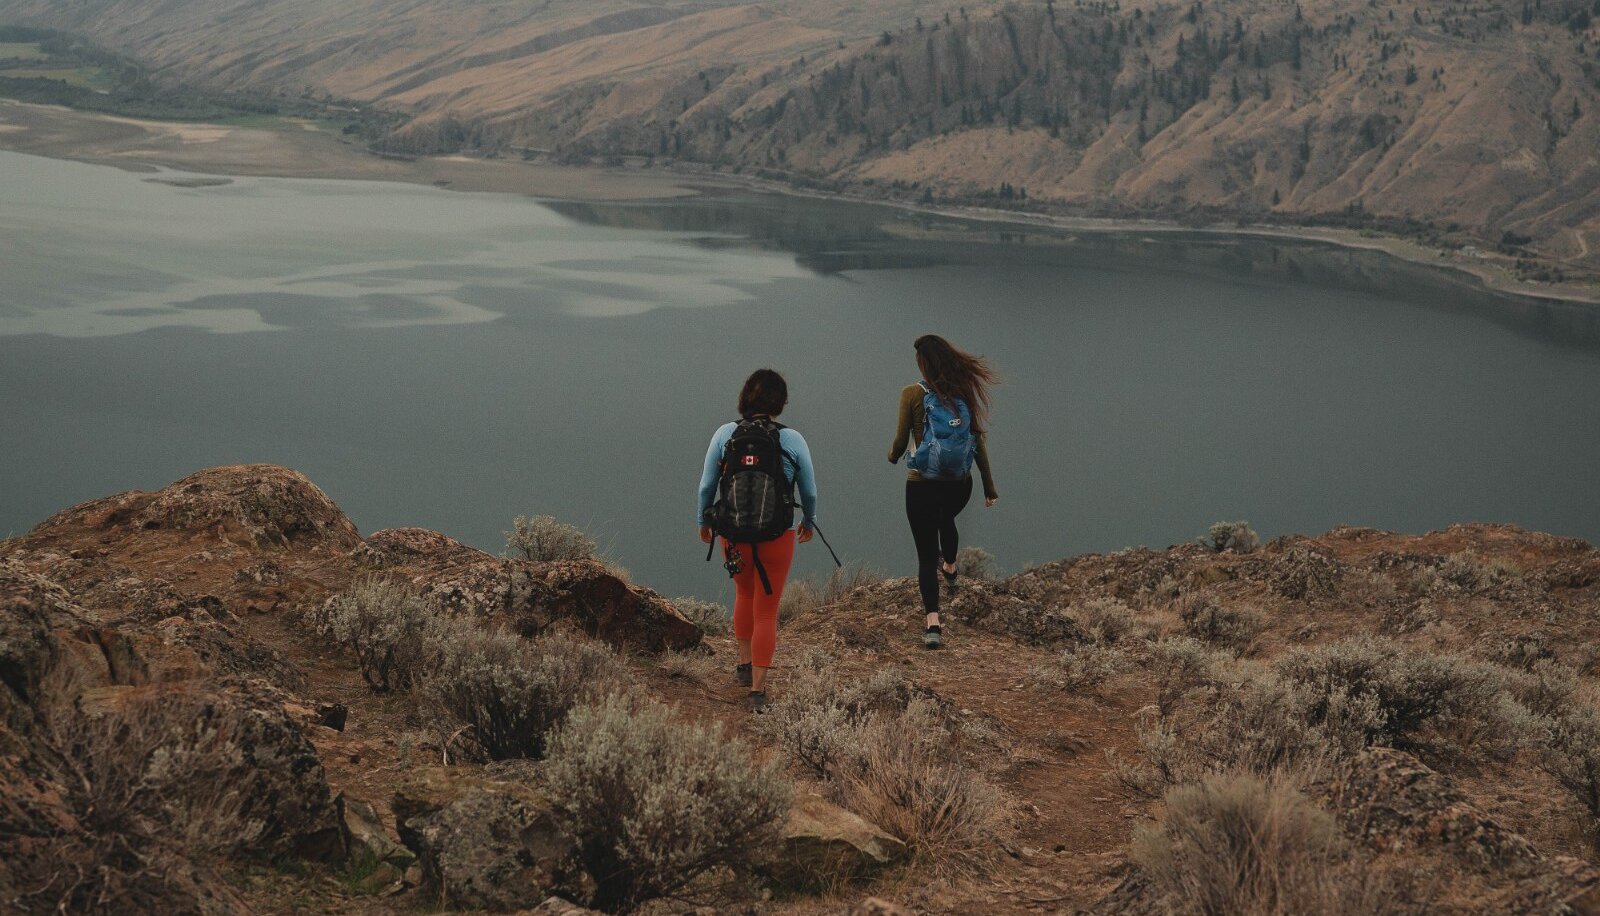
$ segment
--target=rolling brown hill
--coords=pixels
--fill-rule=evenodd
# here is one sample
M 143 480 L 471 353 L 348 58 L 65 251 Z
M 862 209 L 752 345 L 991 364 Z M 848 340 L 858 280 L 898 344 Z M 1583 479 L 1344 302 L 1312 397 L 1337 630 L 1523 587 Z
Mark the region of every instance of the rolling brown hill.
M 0 20 L 72 30 L 140 58 L 167 80 L 355 100 L 415 115 L 384 145 L 403 152 L 537 148 L 574 158 L 632 155 L 711 163 L 808 185 L 907 199 L 983 202 L 1094 214 L 1253 218 L 1406 227 L 1440 241 L 1528 248 L 1575 265 L 1600 266 L 1600 12 L 1593 0 L 1362 3 L 1357 0 L 989 4 L 702 3 L 548 2 L 535 4 L 360 1 L 330 6 L 304 0 L 204 3 L 194 0 L 0 0 Z

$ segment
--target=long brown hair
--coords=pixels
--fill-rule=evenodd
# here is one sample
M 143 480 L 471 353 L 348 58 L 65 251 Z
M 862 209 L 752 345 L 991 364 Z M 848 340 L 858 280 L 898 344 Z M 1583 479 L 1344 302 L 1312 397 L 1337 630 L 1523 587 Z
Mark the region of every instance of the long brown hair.
M 738 401 L 738 412 L 743 417 L 762 415 L 776 417 L 781 414 L 788 400 L 786 380 L 774 370 L 763 368 L 755 371 L 748 377 L 741 390 Z
M 938 396 L 954 409 L 954 400 L 958 398 L 965 401 L 972 415 L 973 427 L 976 432 L 986 431 L 990 407 L 989 388 L 1000 380 L 984 358 L 960 350 L 943 337 L 930 334 L 919 337 L 915 342 L 918 363 L 925 380 Z

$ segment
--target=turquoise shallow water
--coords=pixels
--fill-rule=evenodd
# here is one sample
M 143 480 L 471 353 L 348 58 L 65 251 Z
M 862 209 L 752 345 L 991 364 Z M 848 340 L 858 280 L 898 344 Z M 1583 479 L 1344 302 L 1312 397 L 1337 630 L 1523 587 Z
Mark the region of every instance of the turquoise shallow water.
M 991 357 L 1003 374 L 992 438 L 1001 505 L 963 515 L 965 536 L 1011 568 L 1079 552 L 1186 540 L 1221 518 L 1249 518 L 1265 536 L 1355 523 L 1418 531 L 1466 520 L 1499 521 L 1600 539 L 1599 310 L 1486 293 L 1448 274 L 1325 246 L 1183 234 L 1074 235 L 922 216 L 880 208 L 746 193 L 653 203 L 590 205 L 362 182 L 237 179 L 220 187 L 180 188 L 114 169 L 0 153 L 0 534 L 19 533 L 62 506 L 125 488 L 155 488 L 206 465 L 260 460 L 298 467 L 324 487 L 364 529 L 422 524 L 494 550 L 514 514 L 550 513 L 584 526 L 643 582 L 666 592 L 725 596 L 726 580 L 693 538 L 693 490 L 707 437 L 731 412 L 739 380 L 760 364 L 786 372 L 794 398 L 785 420 L 806 434 L 818 461 L 824 527 L 840 552 L 889 572 L 909 572 L 913 557 L 903 518 L 901 471 L 885 462 L 897 390 L 914 378 L 910 340 L 932 330 Z M 823 572 L 821 547 L 803 554 L 802 571 Z

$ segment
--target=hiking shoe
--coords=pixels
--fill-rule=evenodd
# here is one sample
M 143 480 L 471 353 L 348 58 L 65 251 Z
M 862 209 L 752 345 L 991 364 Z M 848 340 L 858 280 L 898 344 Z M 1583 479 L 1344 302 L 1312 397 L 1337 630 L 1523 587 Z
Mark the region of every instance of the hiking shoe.
M 944 579 L 944 589 L 947 596 L 953 595 L 959 590 L 958 579 L 958 574 L 953 572 L 944 572 L 941 568 L 941 573 Z
M 938 627 L 930 627 L 924 633 L 923 640 L 925 648 L 932 650 L 942 648 L 942 630 Z
M 763 713 L 767 705 L 767 700 L 765 692 L 761 692 L 751 691 L 747 697 L 747 707 L 752 713 L 759 714 Z
M 739 686 L 748 687 L 752 686 L 752 663 L 738 664 L 735 670 L 735 678 Z

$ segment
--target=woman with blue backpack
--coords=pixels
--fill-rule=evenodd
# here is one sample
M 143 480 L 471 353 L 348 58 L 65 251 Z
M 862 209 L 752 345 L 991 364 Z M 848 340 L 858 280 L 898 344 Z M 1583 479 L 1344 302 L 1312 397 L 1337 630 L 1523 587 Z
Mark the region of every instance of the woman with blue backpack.
M 917 552 L 919 588 L 926 616 L 924 646 L 934 650 L 942 647 L 939 574 L 952 592 L 956 589 L 958 538 L 956 519 L 970 499 L 973 486 L 971 470 L 975 463 L 982 477 L 986 506 L 993 506 L 999 497 L 992 480 L 985 440 L 989 406 L 989 388 L 999 380 L 984 359 L 960 350 L 938 335 L 922 335 L 914 343 L 921 380 L 900 392 L 898 425 L 888 457 L 890 464 L 907 459 L 906 512 Z

